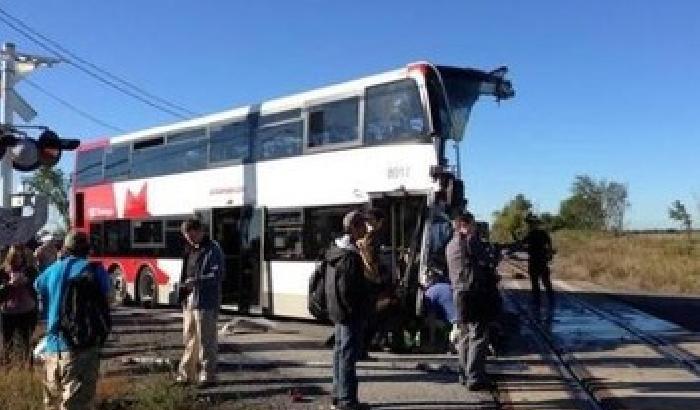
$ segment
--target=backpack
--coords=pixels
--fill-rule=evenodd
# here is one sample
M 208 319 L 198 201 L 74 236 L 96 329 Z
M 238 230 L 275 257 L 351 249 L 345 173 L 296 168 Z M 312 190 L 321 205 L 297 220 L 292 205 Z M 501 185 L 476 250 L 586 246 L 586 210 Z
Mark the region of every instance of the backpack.
M 328 320 L 328 313 L 325 286 L 325 280 L 327 264 L 324 258 L 316 268 L 309 279 L 308 298 L 307 302 L 309 311 L 313 317 L 319 320 Z
M 69 262 L 64 273 L 65 287 L 61 302 L 59 328 L 71 350 L 79 350 L 96 346 L 100 347 L 104 344 L 111 329 L 111 320 L 107 296 L 103 294 L 98 283 L 97 274 L 98 270 L 103 268 L 99 263 L 90 262 L 78 277 L 70 279 L 68 277 L 72 263 Z
M 346 323 L 353 318 L 357 318 L 366 313 L 367 303 L 367 283 L 363 275 L 363 263 L 360 255 L 353 251 L 336 248 L 338 250 L 326 253 L 325 282 L 325 289 L 328 317 L 332 323 Z

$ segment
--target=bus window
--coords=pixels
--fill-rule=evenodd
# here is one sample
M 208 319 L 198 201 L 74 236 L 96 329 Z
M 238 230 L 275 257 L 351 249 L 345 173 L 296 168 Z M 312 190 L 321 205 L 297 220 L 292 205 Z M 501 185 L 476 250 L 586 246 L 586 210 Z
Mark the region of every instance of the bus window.
M 304 250 L 306 258 L 310 260 L 318 260 L 323 256 L 322 254 L 329 246 L 331 241 L 343 235 L 342 220 L 345 214 L 357 206 L 333 206 L 327 207 L 309 208 L 305 209 L 304 222 Z
M 76 172 L 76 185 L 83 186 L 98 183 L 103 180 L 103 160 L 104 148 L 97 148 L 85 151 L 80 151 L 77 153 Z
M 168 135 L 167 140 L 168 144 L 173 143 L 192 140 L 205 137 L 206 135 L 206 128 L 195 128 L 197 129 L 192 129 L 175 133 Z
M 298 155 L 302 153 L 302 122 L 300 119 L 296 121 L 284 123 L 280 125 L 265 126 L 258 129 L 255 138 L 255 147 L 256 159 L 268 159 Z
M 248 159 L 249 152 L 250 127 L 248 122 L 236 122 L 238 123 L 221 124 L 210 127 L 210 162 L 216 162 L 232 160 L 239 160 L 244 161 Z
M 273 210 L 269 211 L 267 219 L 266 248 L 266 259 L 271 260 L 300 260 L 304 259 L 302 242 L 303 234 L 303 226 L 302 209 L 296 210 Z
M 105 153 L 105 164 L 104 175 L 106 180 L 115 180 L 125 178 L 129 176 L 129 153 L 130 149 L 129 146 L 122 146 L 120 147 L 112 147 L 107 149 Z
M 109 220 L 104 222 L 104 234 L 103 253 L 106 255 L 113 256 L 126 255 L 130 253 L 131 243 L 131 237 L 130 220 Z
M 258 125 L 262 127 L 275 124 L 279 124 L 283 122 L 293 121 L 301 119 L 301 109 L 294 109 L 292 110 L 284 111 L 275 113 L 267 114 L 259 118 Z
M 408 79 L 366 88 L 365 126 L 364 130 L 366 143 L 378 143 L 407 138 L 414 138 L 425 134 L 426 125 L 418 89 L 414 80 Z
M 338 101 L 325 104 L 314 107 L 309 110 L 309 124 L 308 147 L 312 148 L 321 146 L 327 144 L 332 144 L 355 141 L 358 137 L 358 98 L 351 98 L 344 100 Z
M 185 172 L 205 168 L 207 161 L 207 143 L 206 139 L 199 139 L 151 147 L 144 149 L 134 150 L 132 161 L 132 168 L 131 172 L 133 177 L 145 177 L 162 175 L 172 173 Z
M 133 237 L 133 242 L 134 246 L 148 247 L 149 246 L 162 246 L 164 243 L 164 237 L 163 222 L 159 220 L 154 220 L 152 221 L 133 221 L 132 225 Z
M 103 253 L 103 223 L 90 223 L 89 228 L 89 234 L 90 246 L 92 255 L 97 256 L 101 256 Z

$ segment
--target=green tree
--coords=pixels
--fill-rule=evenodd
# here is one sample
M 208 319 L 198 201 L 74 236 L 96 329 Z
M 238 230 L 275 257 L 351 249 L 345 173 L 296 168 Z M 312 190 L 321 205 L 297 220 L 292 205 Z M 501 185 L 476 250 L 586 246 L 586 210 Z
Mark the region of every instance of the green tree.
M 618 182 L 602 180 L 597 181 L 587 175 L 579 175 L 575 177 L 571 190 L 572 195 L 560 203 L 560 213 L 561 223 L 568 229 L 588 229 L 593 230 L 608 229 L 618 231 L 623 229 L 625 209 L 629 206 L 627 185 Z
M 522 239 L 527 232 L 527 225 L 524 218 L 532 211 L 532 203 L 522 194 L 518 194 L 504 206 L 502 210 L 493 212 L 492 238 L 498 242 L 508 242 Z
M 566 229 L 598 230 L 604 228 L 604 220 L 601 215 L 602 211 L 600 208 L 601 204 L 594 198 L 584 196 L 580 194 L 575 194 L 570 197 L 562 201 L 560 205 L 559 216 L 562 224 Z
M 63 227 L 67 229 L 70 225 L 69 204 L 68 194 L 70 187 L 70 181 L 59 167 L 41 167 L 25 180 L 30 191 L 48 196 L 49 203 L 53 205 L 61 216 Z
M 676 221 L 680 223 L 683 228 L 687 231 L 689 236 L 691 234 L 692 224 L 691 216 L 687 211 L 685 205 L 679 200 L 675 200 L 671 205 L 668 210 L 669 218 Z

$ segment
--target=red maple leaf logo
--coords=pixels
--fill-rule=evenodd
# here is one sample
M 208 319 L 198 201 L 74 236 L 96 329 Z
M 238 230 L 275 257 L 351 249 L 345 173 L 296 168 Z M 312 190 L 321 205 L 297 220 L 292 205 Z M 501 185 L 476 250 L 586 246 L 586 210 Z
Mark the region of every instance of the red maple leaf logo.
M 138 193 L 135 195 L 128 189 L 125 198 L 124 215 L 125 218 L 141 218 L 151 216 L 147 209 L 147 184 L 144 183 Z

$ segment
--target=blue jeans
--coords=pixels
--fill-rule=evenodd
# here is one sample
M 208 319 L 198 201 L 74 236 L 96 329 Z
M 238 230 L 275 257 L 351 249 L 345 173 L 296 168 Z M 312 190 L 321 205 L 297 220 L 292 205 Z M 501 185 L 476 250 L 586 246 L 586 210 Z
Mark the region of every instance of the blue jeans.
M 356 319 L 348 324 L 335 324 L 335 342 L 333 356 L 333 379 L 332 398 L 340 405 L 351 405 L 358 402 L 357 392 L 358 384 L 356 373 L 356 363 L 359 357 L 360 351 L 362 346 L 364 321 Z

